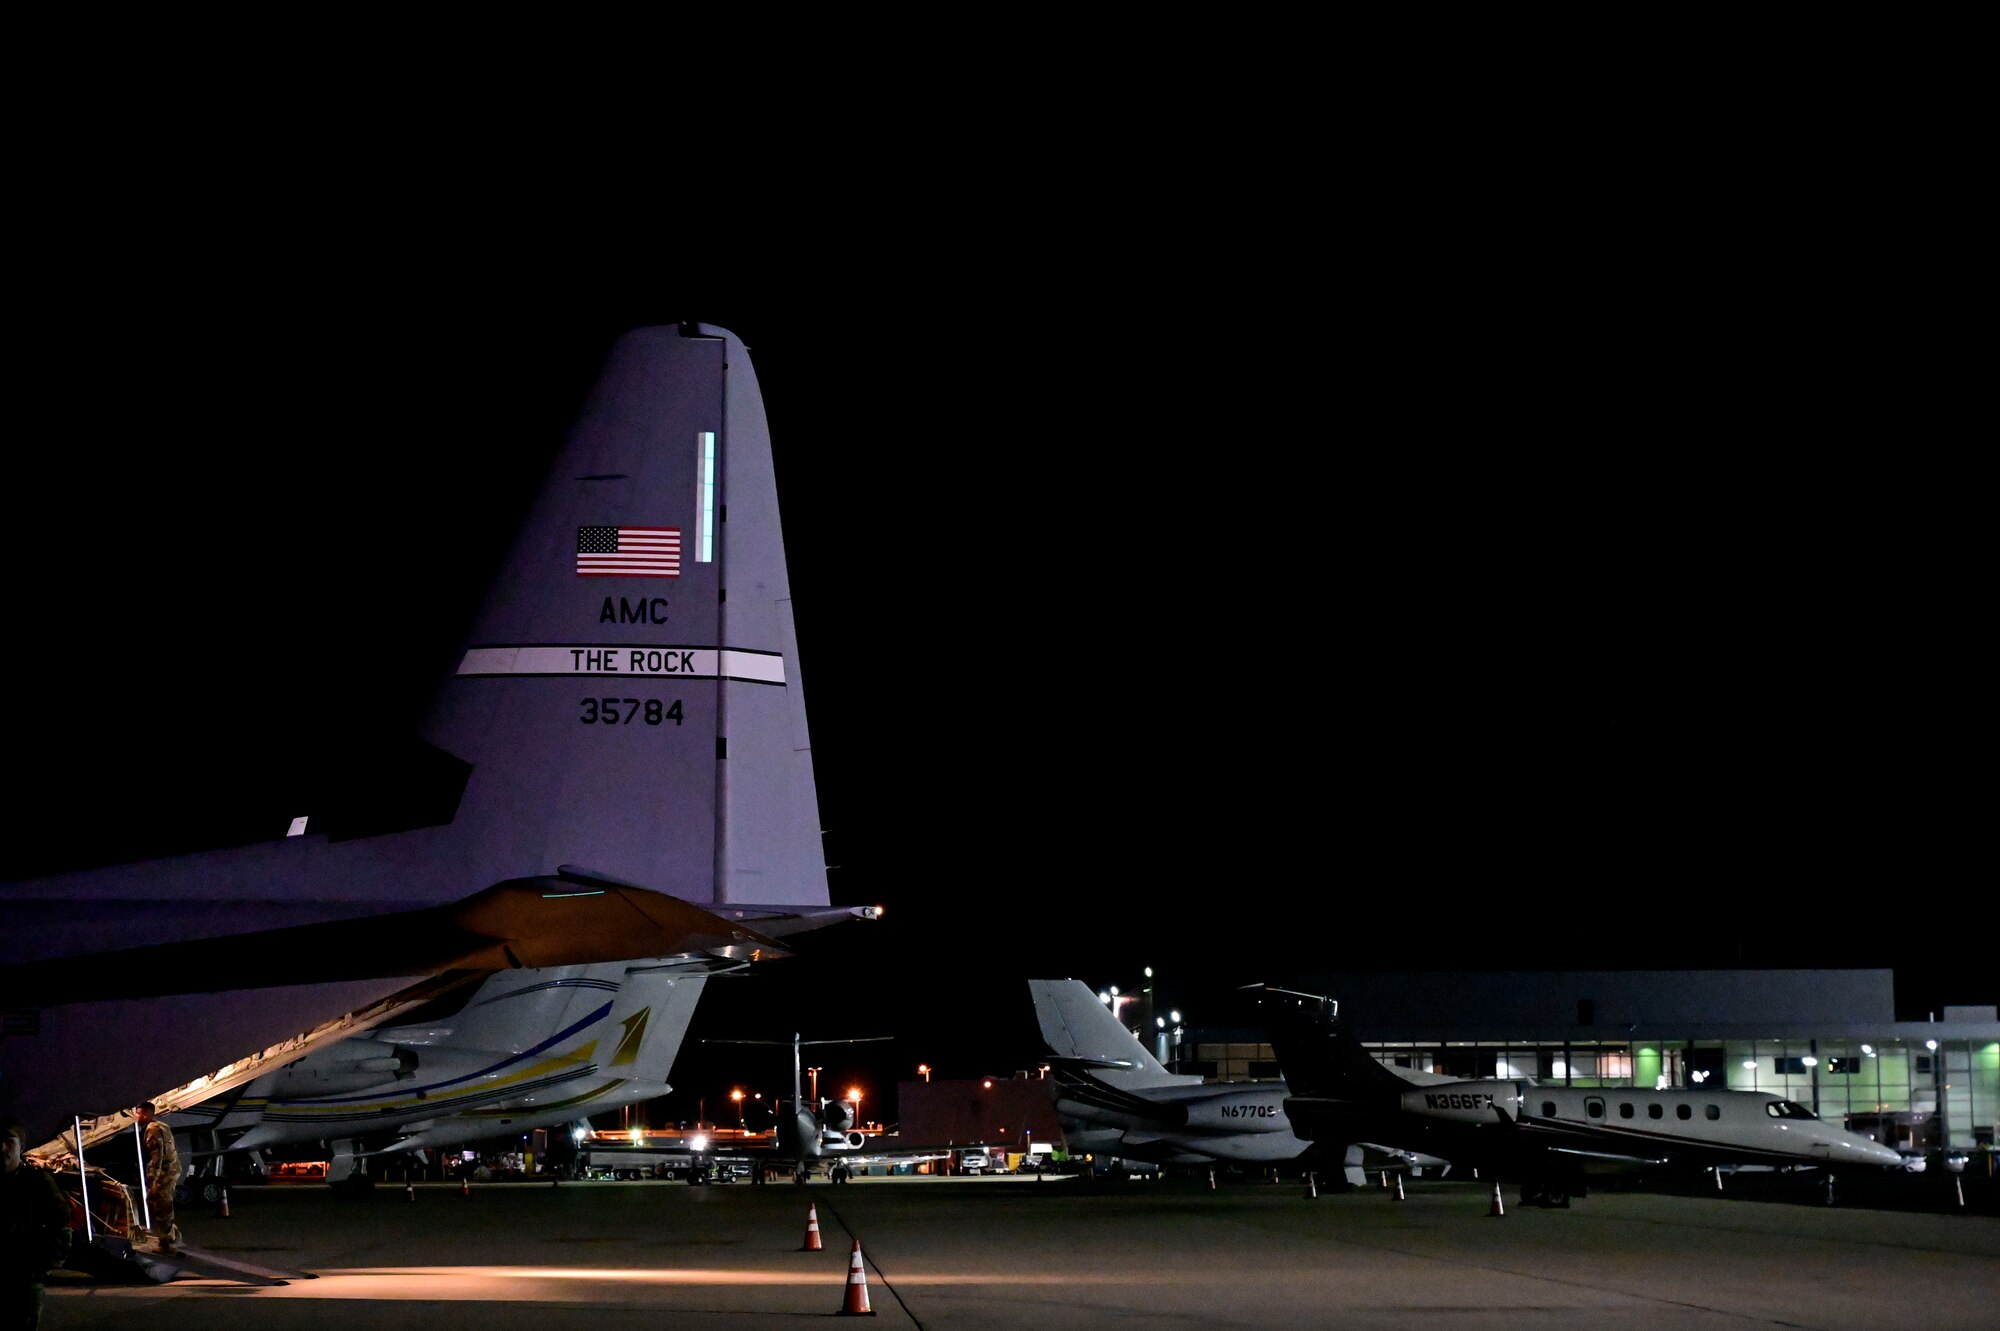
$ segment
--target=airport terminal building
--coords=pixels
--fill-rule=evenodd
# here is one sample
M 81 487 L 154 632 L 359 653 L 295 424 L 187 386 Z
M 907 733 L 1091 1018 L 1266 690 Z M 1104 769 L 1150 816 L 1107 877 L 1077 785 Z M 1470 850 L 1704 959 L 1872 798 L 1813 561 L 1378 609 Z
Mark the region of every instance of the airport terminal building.
M 2000 1114 L 2000 1016 L 1995 1007 L 1949 1007 L 1927 1022 L 1895 1021 L 1891 970 L 1541 971 L 1347 974 L 1326 976 L 1301 985 L 1337 999 L 1342 1024 L 1386 1063 L 1457 1077 L 1523 1077 L 1577 1087 L 1693 1088 L 1707 1086 L 1775 1093 L 1907 1152 L 1993 1147 Z M 1232 1081 L 1280 1075 L 1270 1048 L 1258 1030 L 1205 1030 L 1191 1026 L 1168 1050 L 1176 1070 Z

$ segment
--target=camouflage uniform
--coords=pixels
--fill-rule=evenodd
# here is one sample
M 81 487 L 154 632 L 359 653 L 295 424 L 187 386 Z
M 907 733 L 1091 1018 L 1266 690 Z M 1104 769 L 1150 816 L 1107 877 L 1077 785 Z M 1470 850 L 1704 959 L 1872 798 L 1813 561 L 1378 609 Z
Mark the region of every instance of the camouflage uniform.
M 146 1174 L 147 1209 L 151 1220 L 151 1233 L 159 1239 L 163 1248 L 171 1248 L 179 1244 L 181 1236 L 175 1220 L 175 1195 L 181 1176 L 181 1166 L 171 1129 L 154 1117 L 145 1123 L 143 1133 Z

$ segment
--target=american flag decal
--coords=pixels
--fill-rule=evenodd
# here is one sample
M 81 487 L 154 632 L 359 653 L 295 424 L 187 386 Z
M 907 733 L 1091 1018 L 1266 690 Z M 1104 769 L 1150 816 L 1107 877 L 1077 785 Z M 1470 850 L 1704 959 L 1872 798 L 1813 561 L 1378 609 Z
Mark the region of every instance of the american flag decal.
M 606 526 L 586 526 L 578 529 L 576 571 L 579 576 L 679 577 L 680 569 L 680 529 Z

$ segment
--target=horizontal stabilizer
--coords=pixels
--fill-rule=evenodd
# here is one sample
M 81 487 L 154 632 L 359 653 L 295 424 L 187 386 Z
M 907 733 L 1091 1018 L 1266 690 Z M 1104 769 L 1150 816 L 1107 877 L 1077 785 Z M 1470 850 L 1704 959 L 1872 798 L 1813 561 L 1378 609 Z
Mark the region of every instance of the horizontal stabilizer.
M 592 963 L 700 952 L 740 960 L 760 960 L 789 955 L 781 944 L 752 928 L 676 898 L 636 887 L 584 888 L 571 879 L 542 877 L 505 882 L 457 903 L 420 910 L 20 964 L 0 971 L 0 1005 L 24 1007 L 351 980 Z
M 1042 1060 L 1054 1067 L 1096 1069 L 1131 1069 L 1139 1066 L 1135 1060 L 1079 1055 L 1047 1054 Z

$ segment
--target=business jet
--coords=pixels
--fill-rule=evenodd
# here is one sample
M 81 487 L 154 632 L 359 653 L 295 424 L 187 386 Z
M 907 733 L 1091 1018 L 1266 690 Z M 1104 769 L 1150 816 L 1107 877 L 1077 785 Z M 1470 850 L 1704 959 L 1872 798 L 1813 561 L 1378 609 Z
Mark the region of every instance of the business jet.
M 787 1047 L 791 1050 L 792 1095 L 788 1108 L 777 1113 L 773 1146 L 763 1155 L 791 1164 L 797 1182 L 807 1182 L 817 1162 L 837 1155 L 859 1164 L 870 1139 L 856 1128 L 857 1106 L 853 1101 L 823 1097 L 811 1104 L 804 1090 L 802 1049 L 807 1046 L 880 1042 L 894 1037 L 858 1037 L 806 1040 L 796 1033 L 786 1041 L 740 1038 L 711 1038 L 703 1043 Z M 932 1158 L 937 1152 L 911 1154 L 910 1158 Z M 871 1160 L 891 1157 L 878 1151 L 866 1157 Z
M 1195 1075 L 1169 1073 L 1088 987 L 1074 979 L 1028 981 L 1056 1087 L 1056 1111 L 1072 1155 L 1087 1154 L 1158 1164 L 1283 1165 L 1323 1157 L 1355 1185 L 1370 1168 L 1448 1168 L 1444 1160 L 1352 1139 L 1317 1150 L 1296 1132 L 1284 1105 L 1292 1091 L 1282 1079 L 1216 1084 Z
M 1588 1193 L 1584 1166 L 1773 1166 L 1790 1168 L 1901 1167 L 1897 1151 L 1822 1121 L 1807 1108 L 1772 1094 L 1747 1091 L 1556 1087 L 1525 1080 L 1469 1079 L 1413 1087 L 1338 1028 L 1336 1004 L 1324 997 L 1267 987 L 1258 995 L 1268 1034 L 1293 1092 L 1284 1101 L 1290 1120 L 1306 1140 L 1351 1140 L 1358 1136 L 1492 1171 L 1492 1176 L 1519 1181 L 1523 1204 L 1560 1207 Z
M 785 955 L 796 933 L 879 914 L 874 907 L 830 907 L 771 452 L 760 388 L 743 344 L 726 329 L 689 324 L 633 330 L 617 340 L 423 722 L 421 737 L 454 765 L 458 798 L 437 824 L 378 836 L 329 837 L 302 816 L 285 835 L 257 845 L 0 885 L 0 1109 L 22 1118 L 42 1158 L 130 1146 L 128 1105 L 152 1099 L 195 1155 L 303 1141 L 330 1142 L 336 1179 L 363 1178 L 372 1156 L 571 1120 L 659 1095 L 708 978 Z

